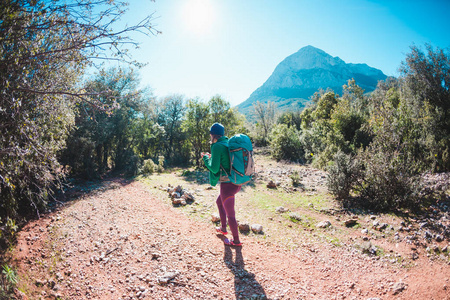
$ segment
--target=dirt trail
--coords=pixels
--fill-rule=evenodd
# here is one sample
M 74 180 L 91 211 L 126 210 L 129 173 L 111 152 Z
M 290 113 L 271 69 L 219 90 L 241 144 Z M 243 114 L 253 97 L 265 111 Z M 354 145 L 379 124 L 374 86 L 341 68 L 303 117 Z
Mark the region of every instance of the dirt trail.
M 244 247 L 232 248 L 223 245 L 222 237 L 215 234 L 213 225 L 193 220 L 161 199 L 152 196 L 150 188 L 142 183 L 113 180 L 106 183 L 107 188 L 101 189 L 68 205 L 56 213 L 37 221 L 29 223 L 19 235 L 18 246 L 13 254 L 21 275 L 22 288 L 30 299 L 148 299 L 450 299 L 450 269 L 448 264 L 419 261 L 418 266 L 407 269 L 372 258 L 357 251 L 324 244 L 310 245 L 290 251 L 284 248 L 247 236 L 242 237 Z

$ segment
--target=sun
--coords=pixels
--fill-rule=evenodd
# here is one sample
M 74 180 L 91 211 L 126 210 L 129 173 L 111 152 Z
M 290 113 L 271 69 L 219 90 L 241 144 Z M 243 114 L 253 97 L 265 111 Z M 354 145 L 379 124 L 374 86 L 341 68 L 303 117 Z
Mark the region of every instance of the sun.
M 211 33 L 214 22 L 215 17 L 215 13 L 213 5 L 211 0 L 188 0 L 184 5 L 182 13 L 183 14 L 184 24 L 186 27 L 187 31 L 197 35 L 205 35 Z

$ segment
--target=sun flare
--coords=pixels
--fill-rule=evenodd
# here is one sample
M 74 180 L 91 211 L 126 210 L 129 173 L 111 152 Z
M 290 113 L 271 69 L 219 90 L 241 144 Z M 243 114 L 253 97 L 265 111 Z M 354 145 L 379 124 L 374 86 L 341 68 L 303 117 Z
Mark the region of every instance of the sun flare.
M 203 35 L 211 32 L 215 17 L 214 9 L 212 5 L 211 0 L 190 0 L 186 2 L 183 11 L 183 17 L 186 28 L 189 32 L 199 35 Z

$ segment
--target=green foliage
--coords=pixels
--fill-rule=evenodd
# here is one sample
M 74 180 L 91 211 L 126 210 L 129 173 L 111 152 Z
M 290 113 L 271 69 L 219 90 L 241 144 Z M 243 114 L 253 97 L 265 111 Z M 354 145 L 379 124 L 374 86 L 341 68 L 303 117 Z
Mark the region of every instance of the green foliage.
M 169 164 L 178 164 L 189 161 L 190 153 L 189 149 L 186 149 L 186 134 L 183 130 L 182 125 L 184 115 L 186 111 L 185 98 L 181 95 L 173 95 L 165 97 L 161 100 L 158 106 L 158 116 L 157 120 L 158 124 L 164 128 L 164 132 L 162 141 L 162 147 L 164 156 Z
M 18 283 L 18 279 L 17 272 L 8 265 L 4 264 L 2 268 L 2 274 L 0 278 L 1 279 L 1 283 L 0 288 L 1 288 L 0 292 L 0 296 L 4 296 L 7 297 L 8 292 L 10 295 L 17 284 Z
M 343 88 L 343 96 L 339 97 L 331 91 L 319 91 L 312 99 L 312 105 L 304 110 L 301 115 L 301 144 L 306 153 L 305 158 L 320 168 L 328 167 L 329 174 L 328 183 L 329 190 L 341 201 L 347 204 L 361 204 L 375 209 L 386 210 L 406 208 L 421 208 L 429 203 L 420 178 L 424 171 L 450 171 L 450 86 L 450 57 L 448 52 L 426 45 L 427 53 L 422 52 L 419 48 L 413 46 L 401 68 L 402 75 L 399 79 L 391 78 L 379 83 L 377 89 L 368 96 L 364 95 L 364 91 L 351 80 Z
M 225 134 L 230 137 L 238 133 L 242 133 L 246 134 L 249 131 L 244 127 L 245 117 L 241 114 L 234 108 L 232 108 L 229 102 L 223 99 L 220 95 L 215 95 L 217 96 L 212 97 L 208 103 L 209 111 L 209 121 L 210 123 L 208 127 L 217 122 L 222 124 L 225 128 Z
M 210 120 L 210 108 L 208 104 L 204 103 L 197 99 L 193 99 L 188 102 L 187 107 L 186 115 L 185 119 L 183 123 L 183 129 L 189 137 L 188 141 L 191 145 L 195 161 L 195 166 L 200 167 L 203 163 L 201 156 L 201 152 L 209 152 L 209 128 L 212 124 Z
M 135 150 L 143 138 L 137 139 L 143 134 L 151 132 L 154 127 L 147 128 L 145 133 L 139 132 L 143 129 L 142 124 L 150 125 L 142 112 L 146 107 L 149 95 L 138 89 L 139 79 L 134 71 L 113 68 L 106 71 L 102 69 L 96 77 L 85 84 L 86 90 L 96 95 L 108 89 L 108 96 L 96 96 L 93 101 L 114 109 L 108 111 L 96 109 L 87 103 L 78 103 L 77 110 L 76 126 L 67 140 L 67 147 L 61 156 L 61 162 L 70 167 L 72 174 L 86 178 L 98 177 L 109 170 L 123 170 L 129 175 L 136 175 L 139 163 L 139 158 Z
M 203 166 L 203 162 L 201 158 L 201 153 L 210 151 L 209 141 L 210 141 L 209 129 L 212 124 L 216 122 L 221 123 L 225 128 L 225 135 L 230 137 L 238 133 L 248 134 L 248 129 L 244 127 L 245 117 L 239 113 L 234 109 L 230 107 L 230 103 L 226 101 L 218 95 L 213 97 L 206 103 L 205 103 L 198 99 L 192 99 L 188 101 L 182 123 L 182 128 L 187 138 L 184 147 L 188 152 L 193 154 L 193 158 L 197 167 Z
M 123 3 L 106 0 L 94 1 L 76 1 L 68 6 L 65 1 L 22 0 L 18 1 L 7 0 L 0 2 L 0 142 L 0 217 L 18 220 L 20 216 L 27 216 L 32 213 L 39 215 L 43 211 L 55 188 L 59 188 L 63 170 L 57 159 L 58 152 L 65 147 L 66 138 L 74 123 L 76 115 L 74 109 L 76 103 L 90 102 L 91 106 L 106 110 L 108 106 L 97 102 L 95 96 L 86 91 L 79 82 L 86 68 L 94 63 L 93 59 L 98 58 L 102 61 L 109 59 L 133 63 L 129 61 L 126 50 L 129 45 L 138 45 L 128 37 L 129 32 L 138 31 L 147 34 L 154 32 L 150 25 L 150 16 L 137 25 L 123 28 L 117 31 L 111 30 L 124 12 Z M 97 95 L 106 95 L 109 91 L 100 91 Z M 92 145 L 88 145 L 81 150 L 85 151 Z
M 158 164 L 155 164 L 152 159 L 150 159 L 144 160 L 143 166 L 142 167 L 140 171 L 140 174 L 150 175 L 154 173 L 155 172 L 162 173 L 164 170 L 164 158 L 163 156 L 159 156 L 158 159 Z
M 336 105 L 330 118 L 330 121 L 336 136 L 340 136 L 334 140 L 341 143 L 337 144 L 338 148 L 346 153 L 351 153 L 355 154 L 357 149 L 367 147 L 371 141 L 371 137 L 364 128 L 367 122 L 366 118 L 361 111 L 355 109 L 348 100 L 343 99 Z
M 339 150 L 347 153 L 356 154 L 358 149 L 366 147 L 370 142 L 372 137 L 366 129 L 368 116 L 366 111 L 365 104 L 367 101 L 363 95 L 362 89 L 357 86 L 353 80 L 348 80 L 348 86 L 344 84 L 344 96 L 340 98 L 334 92 L 330 91 L 315 94 L 316 99 L 314 105 L 304 110 L 301 115 L 302 121 L 301 125 L 302 129 L 301 141 L 304 147 L 306 153 L 313 153 L 313 156 L 306 156 L 305 159 L 310 160 L 313 158 L 313 164 L 320 168 L 325 168 Z
M 343 201 L 347 200 L 358 179 L 360 178 L 360 174 L 362 170 L 358 160 L 352 158 L 351 155 L 346 154 L 342 151 L 338 151 L 334 156 L 334 160 L 332 164 L 329 165 L 327 169 L 329 174 L 328 175 L 327 182 L 328 190 L 337 197 L 338 200 Z
M 356 189 L 365 205 L 380 210 L 388 210 L 404 208 L 410 208 L 417 209 L 423 204 L 420 195 L 421 188 L 420 175 L 417 171 L 417 165 L 412 161 L 403 153 L 392 147 L 392 141 L 386 140 L 383 141 L 375 140 L 373 144 L 360 154 L 359 158 L 363 164 L 364 171 Z
M 402 76 L 402 85 L 405 96 L 404 101 L 412 117 L 414 125 L 421 131 L 420 136 L 425 142 L 427 150 L 426 160 L 428 164 L 432 167 L 434 171 L 450 171 L 450 53 L 439 48 L 433 49 L 431 45 L 426 45 L 426 54 L 420 48 L 413 46 L 401 68 Z
M 291 179 L 292 183 L 293 186 L 296 187 L 300 186 L 302 184 L 300 183 L 302 178 L 301 177 L 298 171 L 293 171 L 293 173 L 288 177 Z
M 257 101 L 253 106 L 257 121 L 256 126 L 255 143 L 260 146 L 264 146 L 268 145 L 270 139 L 269 135 L 276 121 L 276 115 L 275 111 L 276 107 L 275 103 L 270 101 L 266 103 L 262 103 Z
M 275 159 L 280 160 L 285 160 L 298 161 L 303 159 L 304 153 L 302 145 L 300 141 L 300 132 L 293 127 L 289 127 L 285 124 L 278 124 L 272 129 L 271 133 L 271 137 L 270 144 L 272 151 L 272 155 Z
M 293 127 L 299 131 L 301 130 L 302 119 L 301 116 L 301 112 L 297 111 L 286 111 L 288 112 L 283 112 L 278 118 L 277 123 L 280 124 L 285 124 L 289 127 Z
M 337 96 L 334 92 L 326 92 L 320 99 L 317 104 L 316 108 L 312 114 L 313 119 L 317 120 L 321 120 L 321 119 L 325 120 L 330 118 L 331 113 L 338 101 Z
M 5 222 L 4 223 L 0 217 L 0 249 L 5 248 L 11 246 L 15 242 L 16 234 L 18 231 L 19 227 L 16 223 L 16 220 L 11 218 L 7 217 Z

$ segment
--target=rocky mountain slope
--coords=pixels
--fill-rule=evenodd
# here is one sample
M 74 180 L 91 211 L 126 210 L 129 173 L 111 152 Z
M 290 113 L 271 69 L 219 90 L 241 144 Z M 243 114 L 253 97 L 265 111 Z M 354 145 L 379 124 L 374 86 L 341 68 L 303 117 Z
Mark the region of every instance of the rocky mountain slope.
M 238 110 L 247 115 L 251 115 L 252 106 L 256 101 L 265 102 L 270 101 L 275 102 L 280 110 L 297 109 L 302 109 L 306 104 L 310 96 L 314 94 L 317 90 L 330 88 L 338 93 L 342 93 L 342 87 L 350 79 L 355 79 L 356 83 L 367 92 L 373 91 L 376 87 L 378 80 L 384 80 L 388 77 L 381 71 L 364 64 L 355 64 L 347 63 L 338 57 L 334 57 L 319 49 L 312 46 L 306 46 L 285 59 L 277 66 L 272 74 L 263 85 L 253 92 L 247 100 L 237 106 Z

